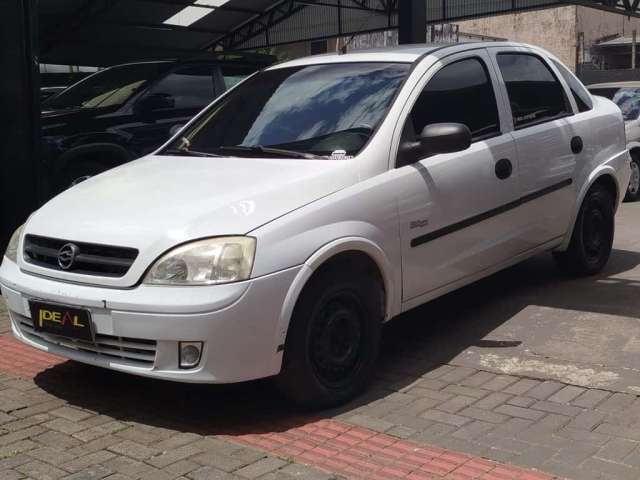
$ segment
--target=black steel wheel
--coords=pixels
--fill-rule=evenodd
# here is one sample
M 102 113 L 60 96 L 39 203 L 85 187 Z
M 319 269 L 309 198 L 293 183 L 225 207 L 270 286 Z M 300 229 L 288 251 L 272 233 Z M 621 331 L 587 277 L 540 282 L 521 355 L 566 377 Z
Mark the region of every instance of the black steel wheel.
M 587 194 L 580 209 L 576 222 L 569 247 L 566 252 L 555 252 L 554 256 L 560 267 L 572 274 L 584 276 L 597 274 L 602 270 L 608 261 L 612 250 L 615 228 L 614 200 L 610 192 L 601 185 L 595 185 Z
M 339 272 L 334 268 L 316 275 L 305 288 L 295 307 L 285 346 L 283 370 L 275 381 L 283 393 L 295 403 L 307 408 L 324 408 L 342 404 L 359 394 L 368 384 L 372 375 L 378 353 L 383 316 L 383 301 L 382 288 L 377 280 L 367 275 L 347 271 Z
M 335 293 L 333 297 L 326 299 L 312 319 L 309 341 L 310 356 L 311 364 L 318 379 L 330 388 L 335 388 L 352 381 L 353 374 L 357 371 L 363 359 L 361 354 L 363 337 L 363 324 L 366 320 L 366 310 L 355 292 L 343 290 Z

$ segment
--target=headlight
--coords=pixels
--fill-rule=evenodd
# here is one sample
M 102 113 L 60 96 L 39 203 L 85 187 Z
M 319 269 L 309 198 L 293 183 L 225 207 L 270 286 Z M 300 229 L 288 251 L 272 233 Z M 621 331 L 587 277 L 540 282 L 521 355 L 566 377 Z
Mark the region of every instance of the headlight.
M 144 283 L 149 284 L 174 285 L 209 285 L 235 282 L 248 279 L 252 270 L 256 246 L 256 239 L 251 237 L 220 237 L 188 243 L 172 250 L 156 261 L 145 278 Z
M 17 260 L 19 244 L 24 225 L 17 228 L 11 237 L 8 245 L 5 252 L 5 256 L 15 263 L 17 263 Z

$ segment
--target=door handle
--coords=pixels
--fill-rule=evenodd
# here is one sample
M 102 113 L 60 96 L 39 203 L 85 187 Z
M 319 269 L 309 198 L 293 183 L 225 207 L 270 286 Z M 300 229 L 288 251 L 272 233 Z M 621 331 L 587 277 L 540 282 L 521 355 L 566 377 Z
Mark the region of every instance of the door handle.
M 578 154 L 581 153 L 584 147 L 583 141 L 581 137 L 580 136 L 576 136 L 572 138 L 571 143 L 571 149 L 574 154 Z
M 513 165 L 509 159 L 501 159 L 496 163 L 495 168 L 495 173 L 497 177 L 502 180 L 508 179 L 512 175 L 513 171 Z

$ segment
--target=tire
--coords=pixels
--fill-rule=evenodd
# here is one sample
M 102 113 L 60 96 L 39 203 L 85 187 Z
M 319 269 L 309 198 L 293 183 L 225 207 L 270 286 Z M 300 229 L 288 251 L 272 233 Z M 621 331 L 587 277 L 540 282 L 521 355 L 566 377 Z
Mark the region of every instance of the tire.
M 634 202 L 640 200 L 640 157 L 633 155 L 631 162 L 631 169 L 632 173 L 629 186 L 624 200 L 627 202 Z
M 579 211 L 569 247 L 566 252 L 554 252 L 554 257 L 561 269 L 573 275 L 580 276 L 588 276 L 598 274 L 607 263 L 612 250 L 615 228 L 614 200 L 610 192 L 600 185 L 595 185 L 587 194 Z
M 333 271 L 322 272 L 306 286 L 296 305 L 285 344 L 283 370 L 276 379 L 276 385 L 291 401 L 305 408 L 318 409 L 340 405 L 355 397 L 366 388 L 373 374 L 379 349 L 383 317 L 383 291 L 381 286 L 368 275 L 358 273 L 350 275 Z

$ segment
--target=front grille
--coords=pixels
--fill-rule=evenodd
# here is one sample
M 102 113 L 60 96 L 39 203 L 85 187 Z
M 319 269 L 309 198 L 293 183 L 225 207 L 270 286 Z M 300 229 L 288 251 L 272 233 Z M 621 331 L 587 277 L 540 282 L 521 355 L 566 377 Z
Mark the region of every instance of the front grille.
M 121 277 L 126 274 L 138 255 L 138 250 L 131 248 L 76 242 L 33 235 L 26 235 L 24 243 L 24 257 L 27 262 L 36 265 L 61 271 L 68 271 L 80 274 L 113 277 Z M 76 253 L 71 266 L 66 270 L 60 267 L 58 260 L 60 249 L 67 244 L 74 244 Z
M 11 312 L 23 335 L 34 342 L 44 342 L 66 348 L 93 354 L 97 356 L 119 359 L 145 367 L 154 366 L 157 342 L 153 340 L 136 339 L 97 334 L 94 342 L 90 342 L 37 331 L 33 328 L 33 321 L 28 317 Z

